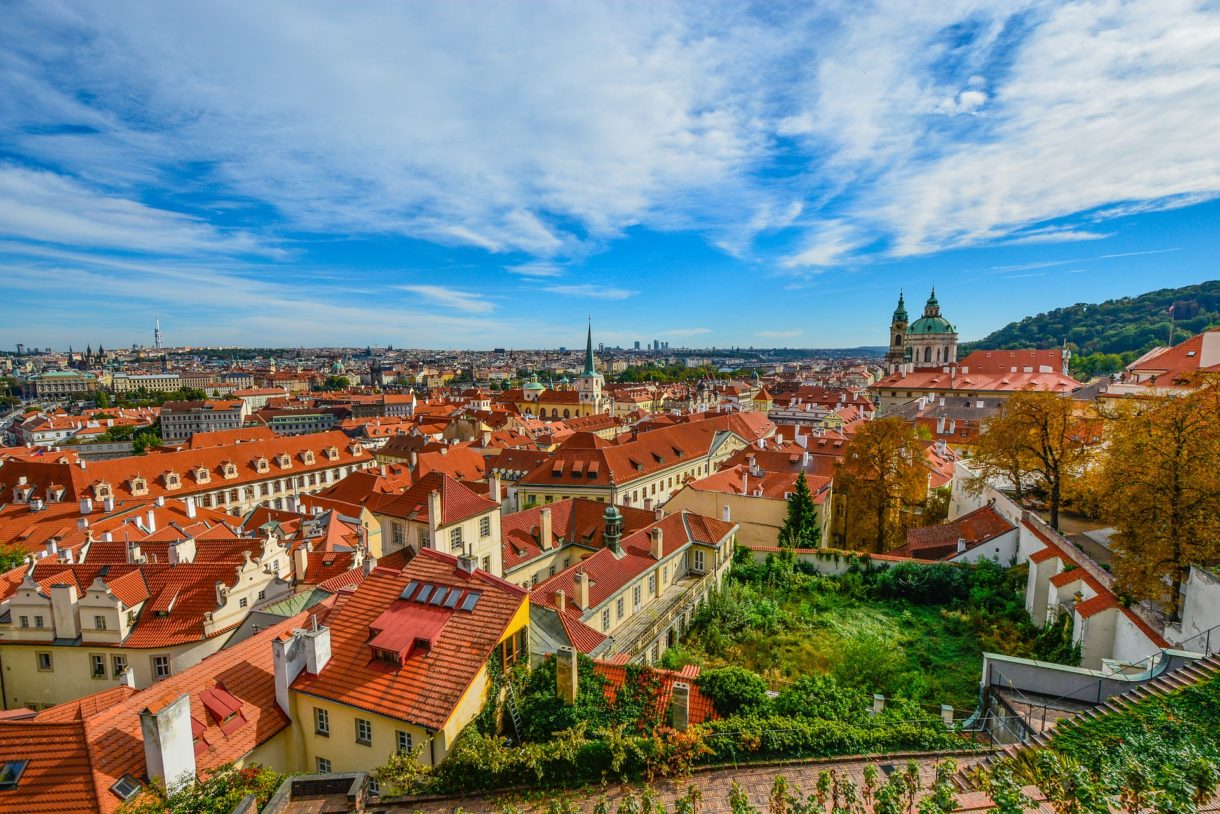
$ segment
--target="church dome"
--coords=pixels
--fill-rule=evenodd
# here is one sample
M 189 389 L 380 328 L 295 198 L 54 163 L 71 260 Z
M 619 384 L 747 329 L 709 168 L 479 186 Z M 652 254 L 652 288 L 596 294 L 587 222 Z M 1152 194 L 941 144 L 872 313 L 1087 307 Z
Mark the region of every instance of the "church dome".
M 910 325 L 907 331 L 908 336 L 912 335 L 929 334 L 947 334 L 956 332 L 954 326 L 941 316 L 923 316 Z
M 530 381 L 524 385 L 524 390 L 531 391 L 541 391 L 547 388 L 539 382 L 536 374 L 533 374 Z

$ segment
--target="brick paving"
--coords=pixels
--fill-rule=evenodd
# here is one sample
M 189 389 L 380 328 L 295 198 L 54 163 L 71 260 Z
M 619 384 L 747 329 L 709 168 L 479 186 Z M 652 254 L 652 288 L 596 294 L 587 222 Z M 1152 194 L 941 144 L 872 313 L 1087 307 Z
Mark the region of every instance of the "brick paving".
M 910 758 L 916 758 L 925 788 L 932 783 L 937 763 L 945 758 L 923 754 L 867 758 L 857 758 L 705 770 L 695 772 L 692 777 L 675 782 L 664 780 L 651 784 L 652 791 L 671 813 L 675 799 L 683 794 L 692 783 L 702 790 L 701 814 L 724 814 L 730 811 L 728 797 L 733 780 L 743 787 L 755 808 L 763 812 L 767 811 L 767 799 L 776 776 L 781 775 L 805 797 L 815 790 L 818 775 L 821 771 L 833 769 L 852 778 L 858 786 L 862 784 L 864 766 L 871 763 L 883 769 L 889 767 L 901 772 Z M 642 785 L 611 783 L 604 786 L 574 790 L 538 792 L 517 792 L 384 802 L 370 806 L 370 811 L 391 814 L 452 814 L 460 810 L 474 814 L 494 814 L 508 806 L 533 814 L 546 812 L 554 799 L 567 799 L 571 811 L 589 814 L 603 796 L 607 799 L 609 811 L 613 814 L 621 798 L 628 793 L 638 793 Z M 982 762 L 984 754 L 952 755 L 960 770 Z

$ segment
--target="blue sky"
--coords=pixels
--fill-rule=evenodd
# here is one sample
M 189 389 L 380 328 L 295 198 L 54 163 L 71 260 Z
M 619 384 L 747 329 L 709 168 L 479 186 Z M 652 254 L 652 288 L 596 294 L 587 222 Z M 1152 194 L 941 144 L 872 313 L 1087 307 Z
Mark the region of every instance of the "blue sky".
M 6 3 L 0 41 L 0 345 L 147 344 L 156 314 L 171 344 L 540 347 L 579 344 L 589 314 L 600 342 L 666 340 L 673 346 L 846 346 L 883 344 L 898 288 L 918 307 L 934 283 L 945 311 L 969 340 L 1033 312 L 1220 277 L 1220 9 L 1187 0 L 1043 2 L 615 3 L 61 3 Z

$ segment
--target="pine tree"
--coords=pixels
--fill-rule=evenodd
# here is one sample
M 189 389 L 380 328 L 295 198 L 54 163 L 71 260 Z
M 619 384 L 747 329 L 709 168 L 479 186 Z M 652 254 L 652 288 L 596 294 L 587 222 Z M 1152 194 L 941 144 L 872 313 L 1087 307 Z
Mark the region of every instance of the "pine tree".
M 780 546 L 786 548 L 815 548 L 820 545 L 821 533 L 817 510 L 804 473 L 798 475 L 794 490 L 788 497 L 787 517 L 778 537 Z

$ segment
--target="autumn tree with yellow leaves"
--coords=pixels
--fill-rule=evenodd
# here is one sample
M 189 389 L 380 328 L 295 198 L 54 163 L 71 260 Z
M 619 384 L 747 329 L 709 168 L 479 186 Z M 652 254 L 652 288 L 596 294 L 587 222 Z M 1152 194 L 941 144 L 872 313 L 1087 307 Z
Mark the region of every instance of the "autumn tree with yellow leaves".
M 1164 602 L 1172 618 L 1179 618 L 1179 591 L 1192 564 L 1210 564 L 1220 560 L 1220 386 L 1214 380 L 1181 397 L 1164 395 L 1124 402 L 1117 407 L 1107 433 L 1106 453 L 1098 471 L 1101 516 L 1117 530 L 1112 542 L 1115 574 L 1121 586 L 1136 597 Z
M 885 418 L 866 423 L 855 434 L 835 476 L 835 487 L 845 514 L 844 533 L 848 547 L 882 553 L 904 543 L 907 527 L 913 524 L 914 510 L 923 504 L 927 496 L 929 474 L 924 448 L 919 441 L 912 425 L 898 418 Z
M 986 421 L 975 448 L 970 467 L 977 473 L 971 484 L 977 489 L 994 480 L 1004 481 L 1014 489 L 1020 501 L 1031 491 L 1044 495 L 1049 506 L 1051 527 L 1058 529 L 1065 488 L 1071 479 L 1081 476 L 1087 468 L 1095 445 L 1100 439 L 1099 421 L 1091 409 L 1056 393 L 1027 390 L 1013 394 L 1004 404 L 1000 413 Z

